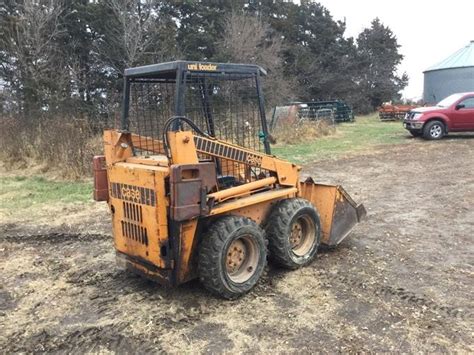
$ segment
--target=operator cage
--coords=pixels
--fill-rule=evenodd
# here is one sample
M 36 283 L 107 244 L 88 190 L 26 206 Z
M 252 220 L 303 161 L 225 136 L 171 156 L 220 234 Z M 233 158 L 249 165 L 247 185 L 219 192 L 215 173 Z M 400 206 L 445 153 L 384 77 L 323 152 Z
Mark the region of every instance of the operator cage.
M 260 77 L 266 75 L 265 70 L 256 65 L 220 63 L 204 63 L 185 61 L 170 62 L 126 69 L 124 80 L 124 93 L 121 129 L 146 138 L 138 140 L 134 147 L 134 155 L 147 155 L 166 154 L 162 144 L 166 122 L 172 117 L 185 117 L 191 120 L 200 131 L 212 137 L 258 152 L 270 154 L 262 88 Z M 230 175 L 241 183 L 267 175 L 265 171 L 252 169 L 230 160 L 218 159 L 199 153 L 200 160 L 215 160 L 219 176 Z M 178 126 L 174 125 L 173 130 L 182 129 L 197 131 L 181 121 Z

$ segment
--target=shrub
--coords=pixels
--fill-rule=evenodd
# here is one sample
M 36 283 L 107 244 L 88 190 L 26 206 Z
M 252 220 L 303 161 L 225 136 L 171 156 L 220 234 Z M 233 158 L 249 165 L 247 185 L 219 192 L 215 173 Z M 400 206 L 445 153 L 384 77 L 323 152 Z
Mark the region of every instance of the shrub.
M 0 157 L 5 163 L 6 167 L 27 167 L 33 164 L 45 164 L 45 170 L 60 170 L 63 177 L 70 178 L 78 178 L 91 175 L 92 155 L 99 154 L 102 150 L 101 135 L 100 131 L 93 130 L 87 121 L 73 118 L 62 118 L 58 117 L 39 120 L 34 122 L 30 122 L 15 118 L 9 117 L 1 119 L 3 128 L 0 132 Z
M 299 123 L 283 123 L 278 126 L 272 134 L 277 143 L 286 144 L 295 144 L 307 141 L 320 137 L 329 135 L 334 133 L 335 129 L 334 125 L 326 120 L 319 120 L 315 121 L 307 121 Z

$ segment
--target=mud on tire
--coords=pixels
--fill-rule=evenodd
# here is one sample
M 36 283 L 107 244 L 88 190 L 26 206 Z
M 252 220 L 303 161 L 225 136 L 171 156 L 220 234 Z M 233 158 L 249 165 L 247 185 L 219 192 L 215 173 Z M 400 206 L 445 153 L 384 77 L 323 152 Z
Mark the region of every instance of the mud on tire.
M 255 286 L 263 272 L 267 262 L 267 255 L 265 233 L 255 222 L 248 218 L 235 216 L 224 216 L 215 221 L 204 236 L 199 247 L 198 262 L 198 270 L 200 281 L 211 293 L 227 299 L 234 299 L 248 292 Z
M 320 243 L 321 231 L 319 214 L 315 208 L 309 201 L 299 198 L 291 198 L 280 201 L 273 209 L 266 223 L 266 229 L 269 245 L 270 259 L 281 266 L 290 269 L 295 269 L 305 265 L 312 261 L 317 252 Z

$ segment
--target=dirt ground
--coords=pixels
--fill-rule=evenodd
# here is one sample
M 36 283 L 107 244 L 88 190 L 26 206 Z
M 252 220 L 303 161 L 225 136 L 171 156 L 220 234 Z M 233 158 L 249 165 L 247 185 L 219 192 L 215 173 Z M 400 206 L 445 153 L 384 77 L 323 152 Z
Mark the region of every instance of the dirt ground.
M 321 182 L 341 183 L 356 200 L 365 203 L 369 217 L 335 250 L 325 251 L 308 267 L 290 273 L 270 265 L 259 285 L 249 294 L 237 301 L 225 301 L 212 297 L 195 281 L 175 289 L 168 289 L 116 269 L 108 214 L 104 204 L 94 208 L 50 206 L 44 218 L 25 217 L 22 221 L 2 219 L 0 227 L 0 347 L 4 353 L 45 351 L 78 352 L 290 352 L 473 352 L 474 218 L 474 136 L 452 136 L 439 142 L 428 142 L 416 139 L 405 145 L 382 147 L 376 151 L 337 160 L 329 160 L 306 165 L 305 172 Z

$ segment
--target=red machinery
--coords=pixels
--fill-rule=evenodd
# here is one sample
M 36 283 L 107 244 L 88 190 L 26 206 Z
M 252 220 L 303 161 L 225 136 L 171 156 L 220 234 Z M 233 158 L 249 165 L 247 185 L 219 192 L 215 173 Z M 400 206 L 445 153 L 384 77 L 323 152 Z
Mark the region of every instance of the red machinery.
M 385 103 L 378 109 L 380 121 L 402 120 L 409 111 L 419 106 L 414 105 L 394 105 L 389 103 Z

